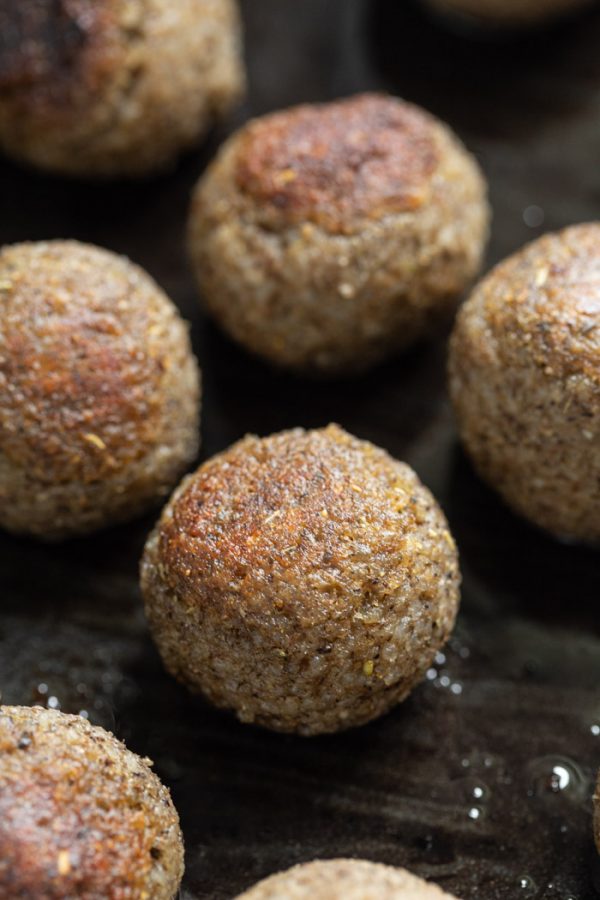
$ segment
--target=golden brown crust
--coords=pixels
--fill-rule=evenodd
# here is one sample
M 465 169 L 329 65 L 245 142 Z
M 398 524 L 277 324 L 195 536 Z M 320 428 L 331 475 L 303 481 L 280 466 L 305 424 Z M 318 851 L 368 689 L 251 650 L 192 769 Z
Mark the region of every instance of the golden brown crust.
M 69 242 L 53 242 L 48 244 L 7 246 L 0 254 L 0 294 L 3 303 L 0 324 L 0 382 L 2 386 L 0 450 L 13 462 L 27 467 L 40 480 L 54 483 L 64 480 L 94 481 L 144 454 L 161 424 L 161 381 L 170 362 L 152 334 L 153 327 L 160 338 L 155 313 L 156 302 L 169 304 L 159 288 L 132 263 L 92 247 Z
M 229 138 L 199 182 L 193 198 L 189 224 L 189 248 L 204 304 L 229 334 L 247 348 L 278 365 L 315 374 L 331 374 L 362 370 L 434 332 L 454 313 L 459 296 L 479 269 L 488 231 L 489 214 L 485 182 L 476 162 L 444 124 L 394 99 L 369 95 L 323 107 L 305 107 L 249 124 Z M 314 160 L 300 154 L 296 177 L 281 188 L 285 193 L 285 205 L 277 206 L 277 192 L 268 199 L 274 170 L 261 164 L 260 154 L 252 153 L 253 171 L 266 183 L 266 200 L 239 185 L 240 159 L 246 160 L 254 134 L 270 136 L 273 121 L 290 121 L 310 122 L 309 134 L 319 140 L 319 122 L 340 125 L 336 152 L 344 158 L 327 157 Z M 425 145 L 433 139 L 437 160 L 434 171 L 421 182 L 405 180 L 412 166 L 430 165 L 427 155 L 413 158 L 405 173 L 401 133 L 382 125 L 382 145 L 362 167 L 344 169 L 346 117 L 362 119 L 362 107 L 381 112 L 383 120 L 407 117 L 423 129 Z M 405 202 L 407 185 L 417 206 L 392 212 L 392 205 Z M 328 187 L 327 176 L 339 170 L 341 180 Z M 309 140 L 294 149 L 298 153 L 315 149 Z M 371 129 L 367 143 L 377 144 L 376 129 Z M 283 154 L 276 165 L 288 165 Z M 277 137 L 276 147 L 286 147 Z
M 294 430 L 264 438 L 248 437 L 208 462 L 182 483 L 165 509 L 156 530 L 148 540 L 142 564 L 142 586 L 151 628 L 168 669 L 193 689 L 202 691 L 217 705 L 234 709 L 243 721 L 254 721 L 278 730 L 312 734 L 338 730 L 367 722 L 403 699 L 424 674 L 434 654 L 449 636 L 457 609 L 459 577 L 456 550 L 441 510 L 411 470 L 378 448 L 331 426 L 317 431 Z
M 390 574 L 384 563 L 394 563 L 400 535 L 416 528 L 419 498 L 410 494 L 415 485 L 414 475 L 400 464 L 388 467 L 386 453 L 373 445 L 361 443 L 334 425 L 322 430 L 305 432 L 299 429 L 263 439 L 250 435 L 199 468 L 179 495 L 171 516 L 162 524 L 160 548 L 168 585 L 186 603 L 237 603 L 228 593 L 233 577 L 240 588 L 259 587 L 264 572 L 291 585 L 302 583 L 306 573 L 323 567 L 338 576 L 331 579 L 327 607 L 321 605 L 322 595 L 292 591 L 279 608 L 283 614 L 298 615 L 308 627 L 328 618 L 333 603 L 343 610 L 357 586 L 346 579 L 345 563 L 353 543 L 376 541 L 382 580 Z M 249 616 L 272 613 L 272 597 L 255 590 Z M 365 484 L 364 470 L 371 468 L 376 476 Z M 227 616 L 227 606 L 220 610 Z
M 145 761 L 130 752 L 107 731 L 93 727 L 82 718 L 39 708 L 0 706 L 0 896 L 36 900 L 63 900 L 67 896 L 86 900 L 170 900 L 175 894 L 183 871 L 183 852 L 178 817 L 167 791 Z
M 7 246 L 0 253 L 0 519 L 6 527 L 44 533 L 85 530 L 131 514 L 164 494 L 195 455 L 198 441 L 199 377 L 186 329 L 169 299 L 139 267 L 106 251 L 72 241 Z
M 506 368 L 525 365 L 539 370 L 543 376 L 564 381 L 573 376 L 583 376 L 592 383 L 600 386 L 600 223 L 590 223 L 570 227 L 559 232 L 547 234 L 500 264 L 482 281 L 461 313 L 459 321 L 474 315 L 485 322 L 484 333 L 498 362 Z
M 600 248 L 600 223 L 575 226 L 542 237 L 496 267 L 480 284 L 459 313 L 450 346 L 450 388 L 463 440 L 480 473 L 503 494 L 512 507 L 539 525 L 557 534 L 594 542 L 600 540 Z
M 311 221 L 333 232 L 345 232 L 354 219 L 377 219 L 389 213 L 414 211 L 426 200 L 429 180 L 439 160 L 432 121 L 426 113 L 410 104 L 384 95 L 363 94 L 327 105 L 305 105 L 264 117 L 250 124 L 242 137 L 237 153 L 236 176 L 238 187 L 258 203 L 267 206 L 267 213 L 273 221 L 289 223 Z

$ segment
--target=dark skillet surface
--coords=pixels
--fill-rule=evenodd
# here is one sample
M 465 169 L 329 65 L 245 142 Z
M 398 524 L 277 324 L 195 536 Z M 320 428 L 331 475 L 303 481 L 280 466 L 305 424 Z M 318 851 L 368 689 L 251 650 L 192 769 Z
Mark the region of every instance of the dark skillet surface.
M 467 900 L 530 898 L 588 900 L 595 897 L 591 808 L 592 783 L 600 758 L 600 567 L 593 551 L 557 544 L 513 517 L 475 477 L 460 451 L 444 389 L 444 344 L 422 347 L 360 379 L 321 385 L 274 373 L 227 342 L 201 316 L 183 252 L 183 232 L 190 188 L 220 141 L 221 133 L 166 177 L 138 185 L 79 186 L 0 164 L 0 242 L 72 236 L 126 253 L 153 273 L 193 323 L 194 344 L 204 370 L 203 459 L 249 431 L 262 434 L 297 425 L 318 426 L 333 420 L 411 463 L 442 503 L 460 547 L 464 583 L 462 611 L 455 637 L 431 677 L 404 705 L 371 726 L 339 736 L 305 740 L 264 733 L 204 706 L 164 674 L 145 627 L 137 586 L 137 561 L 155 514 L 126 527 L 52 547 L 0 536 L 0 689 L 5 703 L 59 702 L 64 711 L 88 710 L 91 720 L 114 730 L 133 750 L 149 755 L 172 790 L 186 838 L 187 862 L 183 898 L 229 898 L 268 873 L 314 857 L 353 855 L 407 866 Z M 331 98 L 366 88 L 386 89 L 423 104 L 452 124 L 479 158 L 490 180 L 495 216 L 488 265 L 547 229 L 600 217 L 600 11 L 518 40 L 479 38 L 437 24 L 406 0 L 264 0 L 244 0 L 251 93 L 235 121 L 290 103 Z M 544 210 L 544 225 L 530 228 L 522 215 L 531 206 Z

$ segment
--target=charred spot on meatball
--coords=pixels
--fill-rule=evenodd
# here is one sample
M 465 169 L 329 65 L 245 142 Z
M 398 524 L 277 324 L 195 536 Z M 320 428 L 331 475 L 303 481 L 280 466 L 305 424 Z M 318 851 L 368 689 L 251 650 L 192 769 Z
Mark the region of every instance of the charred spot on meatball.
M 315 374 L 335 374 L 364 369 L 435 331 L 453 315 L 458 299 L 478 270 L 487 236 L 488 214 L 485 183 L 476 163 L 448 128 L 423 110 L 385 95 L 367 94 L 324 105 L 305 105 L 251 121 L 227 142 L 200 181 L 194 195 L 189 226 L 189 248 L 204 305 L 227 332 L 249 350 L 277 365 Z
M 244 76 L 240 52 L 240 24 L 235 0 L 152 0 L 148 3 L 137 0 L 32 0 L 26 3 L 7 3 L 0 10 L 0 146 L 7 154 L 26 163 L 66 175 L 81 177 L 143 176 L 173 164 L 180 153 L 199 139 L 235 102 L 243 89 Z

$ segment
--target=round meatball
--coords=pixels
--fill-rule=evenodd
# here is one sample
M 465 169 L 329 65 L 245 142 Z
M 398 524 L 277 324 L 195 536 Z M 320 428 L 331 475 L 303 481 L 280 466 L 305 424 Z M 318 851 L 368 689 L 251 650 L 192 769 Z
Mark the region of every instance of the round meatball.
M 382 714 L 404 698 L 421 679 L 453 627 L 459 599 L 459 574 L 456 549 L 441 509 L 410 468 L 369 443 L 360 441 L 333 425 L 318 431 L 292 430 L 262 439 L 250 435 L 203 465 L 178 488 L 147 543 L 142 563 L 142 586 L 150 627 L 167 668 L 174 676 L 218 706 L 234 710 L 240 719 L 281 731 L 312 735 L 358 726 Z
M 498 490 L 513 510 L 556 535 L 592 542 L 600 541 L 600 223 L 572 227 L 540 238 L 495 268 L 476 289 L 459 314 L 450 345 L 450 389 L 462 440 L 480 475 Z
M 448 128 L 419 108 L 388 96 L 368 94 L 324 105 L 305 105 L 252 121 L 227 142 L 198 185 L 194 195 L 189 228 L 190 253 L 206 307 L 232 337 L 252 351 L 281 366 L 324 373 L 363 369 L 422 337 L 453 312 L 457 299 L 479 269 L 488 229 L 488 209 L 484 182 L 476 163 Z
M 361 860 L 349 859 L 333 859 L 302 864 L 267 878 L 237 898 L 237 900 L 457 900 L 434 885 L 426 882 L 403 869 Z
M 127 260 L 101 249 L 72 242 L 9 245 L 0 252 L 0 525 L 12 531 L 53 538 L 89 531 L 136 515 L 168 493 L 197 454 L 199 415 L 199 372 L 190 347 L 187 328 L 172 303 L 149 276 Z
M 426 0 L 430 5 L 444 12 L 455 13 L 466 16 L 485 24 L 501 25 L 510 27 L 533 24 L 559 17 L 576 11 L 592 4 L 596 0 Z
M 240 30 L 235 0 L 30 0 L 26 3 L 8 2 L 0 7 L 0 148 L 13 157 L 48 170 L 75 176 L 141 176 L 171 165 L 180 152 L 197 141 L 218 116 L 226 112 L 242 91 L 244 78 L 240 57 Z
M 131 752 L 111 734 L 79 717 L 40 708 L 1 706 L 0 711 L 0 896 L 27 900 L 63 900 L 67 898 L 118 900 L 172 900 L 176 895 L 183 872 L 183 845 L 178 816 L 167 790 L 149 767 L 152 762 Z

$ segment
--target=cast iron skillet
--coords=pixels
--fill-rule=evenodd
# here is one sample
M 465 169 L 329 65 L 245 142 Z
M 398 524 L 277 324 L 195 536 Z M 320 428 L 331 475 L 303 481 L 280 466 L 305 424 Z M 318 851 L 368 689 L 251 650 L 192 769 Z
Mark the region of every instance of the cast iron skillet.
M 410 463 L 440 499 L 458 541 L 464 577 L 463 604 L 456 635 L 426 681 L 404 705 L 371 726 L 333 737 L 306 739 L 279 736 L 244 726 L 187 694 L 164 673 L 145 627 L 137 585 L 137 562 L 154 515 L 128 526 L 53 547 L 0 535 L 0 685 L 3 703 L 57 703 L 65 711 L 87 710 L 91 720 L 114 730 L 132 749 L 152 757 L 181 814 L 188 854 L 182 898 L 228 898 L 270 872 L 316 857 L 354 855 L 407 866 L 467 900 L 512 900 L 523 898 L 593 899 L 592 782 L 600 760 L 600 565 L 594 552 L 558 544 L 519 521 L 476 479 L 459 448 L 444 388 L 445 343 L 422 347 L 360 379 L 320 385 L 275 373 L 229 343 L 201 317 L 183 248 L 184 225 L 190 189 L 224 135 L 222 131 L 169 175 L 143 184 L 78 185 L 0 164 L 0 242 L 71 236 L 125 253 L 152 272 L 192 322 L 194 344 L 204 370 L 203 459 L 249 431 L 264 434 L 287 427 L 323 425 L 332 419 Z M 409 0 L 244 0 L 251 93 L 234 122 L 293 102 L 327 99 L 365 89 L 385 89 L 426 106 L 453 126 L 478 156 L 489 178 L 495 215 L 488 265 L 550 228 L 600 217 L 600 11 L 520 38 L 469 35 L 434 21 Z

